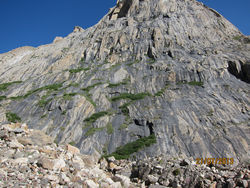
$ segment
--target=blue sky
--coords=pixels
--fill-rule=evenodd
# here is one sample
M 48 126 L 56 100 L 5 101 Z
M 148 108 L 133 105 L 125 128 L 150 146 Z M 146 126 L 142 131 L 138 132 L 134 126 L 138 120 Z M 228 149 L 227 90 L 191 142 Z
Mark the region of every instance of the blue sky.
M 109 9 L 115 5 L 116 0 L 98 0 L 94 1 L 88 0 L 0 0 L 0 54 L 22 46 L 39 46 L 39 45 L 51 43 L 56 36 L 66 36 L 73 31 L 74 26 L 78 25 L 84 28 L 87 28 L 95 24 L 107 13 Z M 240 29 L 240 31 L 247 35 L 250 35 L 250 0 L 200 0 L 205 4 L 215 9 Z

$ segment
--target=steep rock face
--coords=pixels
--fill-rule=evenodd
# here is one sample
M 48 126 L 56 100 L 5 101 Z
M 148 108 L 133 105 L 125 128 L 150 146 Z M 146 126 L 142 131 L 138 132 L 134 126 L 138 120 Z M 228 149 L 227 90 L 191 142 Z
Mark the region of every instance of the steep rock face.
M 155 134 L 157 143 L 138 152 L 136 156 L 157 155 L 162 153 L 174 156 L 180 155 L 196 157 L 249 157 L 250 134 L 249 129 L 250 116 L 249 111 L 249 68 L 250 54 L 249 37 L 243 35 L 230 23 L 217 12 L 196 1 L 190 0 L 124 0 L 118 2 L 98 24 L 85 30 L 77 26 L 72 33 L 51 44 L 41 46 L 37 48 L 20 48 L 4 54 L 0 54 L 0 89 L 0 121 L 11 120 L 11 115 L 16 114 L 24 121 L 38 129 L 42 129 L 52 136 L 59 142 L 74 142 L 80 148 L 81 152 L 90 154 L 96 152 L 102 153 L 115 151 L 117 147 L 144 137 Z

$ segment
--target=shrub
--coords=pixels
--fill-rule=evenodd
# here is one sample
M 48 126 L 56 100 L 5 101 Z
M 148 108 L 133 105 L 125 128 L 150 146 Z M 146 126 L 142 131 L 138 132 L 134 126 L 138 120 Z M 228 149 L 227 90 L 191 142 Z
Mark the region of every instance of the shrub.
M 69 142 L 70 145 L 75 146 L 77 144 L 73 141 Z
M 61 114 L 61 115 L 65 115 L 67 112 L 65 109 Z
M 213 116 L 214 111 L 212 109 L 208 112 L 207 116 Z
M 48 115 L 46 114 L 45 114 L 40 117 L 41 119 L 46 117 Z
M 121 112 L 126 116 L 130 115 L 129 114 L 129 111 L 128 106 L 132 103 L 130 102 L 128 103 L 126 103 L 119 107 L 120 110 L 121 108 Z
M 156 143 L 156 138 L 154 134 L 152 134 L 152 135 L 138 139 L 135 141 L 129 143 L 123 146 L 118 147 L 115 152 L 114 152 L 109 155 L 105 155 L 104 157 L 114 156 L 117 160 L 123 159 L 127 159 L 131 156 L 130 155 L 136 152 L 145 147 L 148 147 L 153 144 Z
M 84 63 L 85 61 L 84 57 L 83 56 L 80 60 L 80 63 Z
M 128 125 L 124 123 L 125 124 L 122 124 L 119 128 L 119 130 L 125 129 L 129 126 Z
M 180 169 L 176 169 L 173 171 L 173 175 L 177 176 L 178 175 L 180 174 Z
M 16 114 L 15 113 L 7 112 L 6 115 L 7 120 L 14 123 L 21 122 L 21 118 Z

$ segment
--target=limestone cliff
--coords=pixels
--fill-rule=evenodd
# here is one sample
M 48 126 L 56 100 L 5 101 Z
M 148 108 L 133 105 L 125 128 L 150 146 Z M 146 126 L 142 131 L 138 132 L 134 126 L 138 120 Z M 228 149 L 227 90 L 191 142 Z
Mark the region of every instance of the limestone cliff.
M 125 144 L 154 135 L 157 143 L 148 144 L 137 152 L 137 156 L 166 154 L 173 156 L 181 155 L 194 157 L 224 157 L 245 158 L 249 157 L 250 134 L 249 130 L 250 118 L 249 104 L 250 78 L 249 70 L 250 60 L 250 38 L 244 35 L 221 15 L 214 10 L 194 0 L 124 0 L 119 2 L 96 25 L 85 30 L 79 27 L 75 27 L 74 31 L 65 38 L 57 37 L 53 43 L 35 48 L 29 47 L 23 47 L 0 55 L 0 121 L 21 121 L 45 131 L 59 143 L 74 143 L 84 154 L 98 153 L 102 154 L 115 152 L 116 148 Z

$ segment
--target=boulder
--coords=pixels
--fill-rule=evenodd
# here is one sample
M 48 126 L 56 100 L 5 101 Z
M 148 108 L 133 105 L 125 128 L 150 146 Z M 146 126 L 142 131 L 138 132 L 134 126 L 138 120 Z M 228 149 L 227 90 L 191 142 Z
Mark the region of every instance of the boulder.
M 66 145 L 66 150 L 71 153 L 73 154 L 77 154 L 81 152 L 80 151 L 77 147 L 75 147 L 69 144 Z

